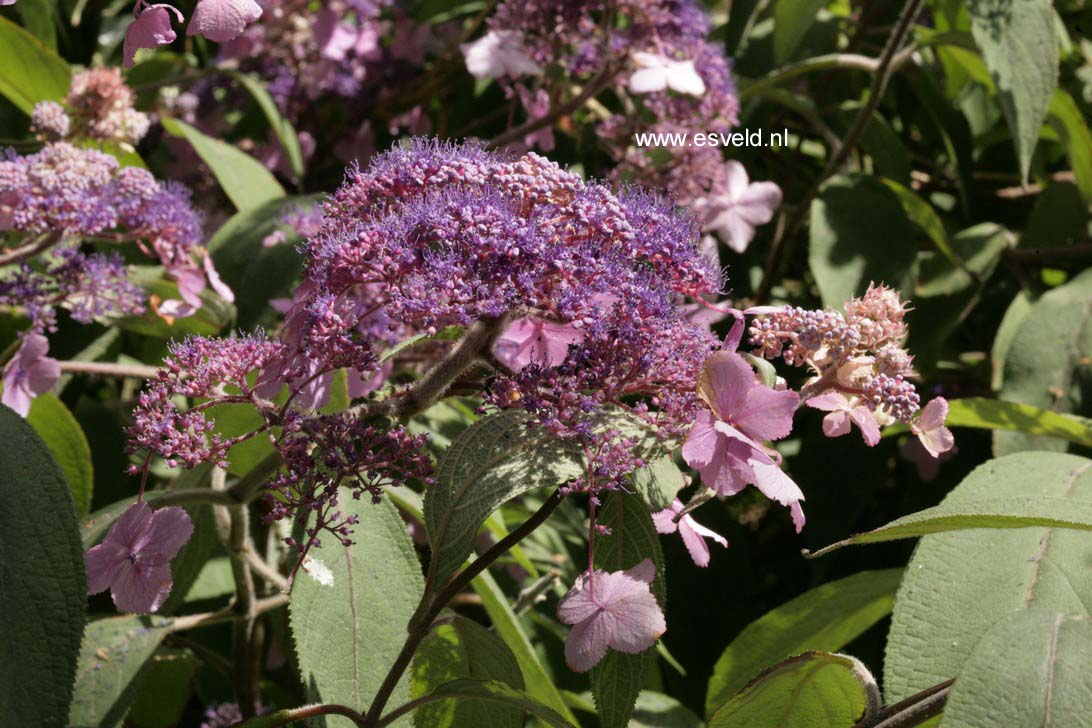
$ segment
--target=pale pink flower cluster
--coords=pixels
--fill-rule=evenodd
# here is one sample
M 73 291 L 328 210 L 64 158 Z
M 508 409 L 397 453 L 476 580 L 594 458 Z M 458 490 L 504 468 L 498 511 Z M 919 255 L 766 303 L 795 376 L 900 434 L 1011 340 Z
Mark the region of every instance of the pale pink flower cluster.
M 137 144 L 146 134 L 150 126 L 150 117 L 134 108 L 134 93 L 123 81 L 119 68 L 94 68 L 74 74 L 65 104 L 49 101 L 39 102 L 32 111 L 32 131 L 43 141 L 55 141 L 74 138 L 114 142 L 131 146 Z

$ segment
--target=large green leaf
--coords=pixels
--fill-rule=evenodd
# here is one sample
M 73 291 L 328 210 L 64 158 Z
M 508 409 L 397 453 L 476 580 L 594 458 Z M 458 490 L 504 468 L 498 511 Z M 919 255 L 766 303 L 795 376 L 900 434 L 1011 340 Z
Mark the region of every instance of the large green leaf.
M 1092 534 L 1077 529 L 1035 528 L 969 530 L 925 536 L 919 544 L 898 591 L 886 653 L 884 675 L 888 701 L 897 701 L 956 675 L 985 631 L 1016 609 L 1041 608 L 1064 613 L 1087 615 L 1092 604 L 1092 582 L 1087 577 L 1088 564 L 1092 562 Z M 1064 453 L 1026 452 L 991 461 L 974 470 L 945 500 L 941 507 L 955 507 L 961 502 L 1013 497 L 1048 498 L 1070 504 L 1072 511 L 1092 507 L 1092 461 Z
M 638 697 L 629 726 L 629 728 L 703 728 L 704 722 L 688 708 L 669 696 L 648 690 L 643 690 Z
M 18 3 L 16 7 L 22 19 L 23 25 L 26 29 L 52 51 L 57 52 L 57 36 L 54 15 L 54 0 L 26 0 Z
M 663 555 L 658 535 L 647 507 L 641 499 L 619 492 L 610 494 L 596 522 L 607 527 L 610 533 L 596 537 L 595 567 L 612 573 L 630 568 L 650 557 L 656 567 L 656 576 L 650 588 L 662 609 L 666 609 L 666 592 Z M 635 703 L 642 686 L 642 679 L 646 665 L 655 658 L 655 647 L 639 654 L 628 654 L 612 651 L 591 671 L 592 691 L 602 728 L 624 728 L 628 726 Z
M 968 4 L 972 34 L 996 85 L 1001 106 L 1009 125 L 1022 177 L 1026 180 L 1033 152 L 1057 83 L 1059 62 L 1059 51 L 1051 0 L 971 0 Z
M 818 12 L 827 4 L 824 0 L 780 0 L 774 6 L 774 61 L 776 65 L 782 65 L 791 59 L 798 46 L 814 23 Z
M 1033 609 L 1013 613 L 988 630 L 974 648 L 959 674 L 945 706 L 942 723 L 943 728 L 976 728 L 980 726 L 1075 726 L 1086 724 L 1092 714 L 1092 694 L 1089 669 L 1092 664 L 1092 619 L 1086 616 L 1065 615 L 1042 609 Z
M 554 728 L 573 728 L 573 724 L 556 712 L 536 701 L 525 693 L 504 682 L 493 680 L 476 680 L 464 679 L 444 683 L 423 698 L 431 702 L 436 701 L 483 702 L 507 709 L 532 714 Z M 495 723 L 474 722 L 459 725 L 471 726 L 492 727 Z
M 136 688 L 136 697 L 126 718 L 127 723 L 139 728 L 175 728 L 181 723 L 186 706 L 193 691 L 192 681 L 200 666 L 199 662 L 191 650 L 160 647 L 143 670 Z
M 679 491 L 687 485 L 686 477 L 669 454 L 655 459 L 645 467 L 633 472 L 633 484 L 635 489 L 652 511 L 659 511 L 668 508 L 674 501 Z
M 839 309 L 850 297 L 863 293 L 870 282 L 882 282 L 902 290 L 911 290 L 914 281 L 917 256 L 913 228 L 899 199 L 892 190 L 877 178 L 861 175 L 846 176 L 838 175 L 827 181 L 811 208 L 809 265 L 818 285 L 824 305 Z
M 443 684 L 457 679 L 498 680 L 520 690 L 524 690 L 524 681 L 517 660 L 505 643 L 493 633 L 472 621 L 456 616 L 450 622 L 438 625 L 421 644 L 414 659 L 412 678 L 412 695 L 415 699 L 428 694 Z M 444 728 L 476 725 L 500 728 L 511 726 L 517 728 L 522 725 L 523 711 L 507 705 L 476 701 L 450 701 L 432 703 L 416 711 L 413 721 L 421 728 Z
M 289 165 L 296 180 L 302 180 L 304 173 L 304 164 L 298 136 L 292 125 L 281 113 L 262 80 L 253 74 L 235 73 L 232 74 L 255 100 L 278 140 L 289 162 Z
M 282 197 L 256 207 L 238 212 L 224 223 L 209 240 L 207 247 L 222 279 L 237 293 L 238 325 L 242 330 L 249 330 L 262 323 L 268 323 L 263 318 L 271 313 L 269 299 L 290 295 L 293 285 L 301 271 L 303 259 L 295 248 L 296 238 L 290 234 L 283 244 L 267 247 L 262 243 L 268 235 L 285 227 L 281 221 L 285 212 L 298 207 L 308 207 L 319 202 L 320 196 Z
M 66 62 L 30 33 L 6 18 L 0 17 L 0 93 L 26 114 L 30 114 L 35 104 L 45 100 L 61 100 L 68 94 L 71 77 L 71 70 Z
M 137 678 L 169 631 L 170 621 L 161 618 L 128 615 L 97 620 L 88 624 L 80 653 L 74 694 L 69 715 L 69 728 L 112 728 L 120 723 L 134 697 Z
M 168 133 L 187 140 L 201 158 L 209 167 L 228 197 L 239 211 L 244 211 L 259 207 L 265 203 L 285 195 L 283 188 L 265 166 L 249 155 L 230 144 L 207 135 L 182 121 L 164 116 L 160 120 Z
M 520 411 L 510 410 L 482 418 L 466 429 L 454 440 L 437 465 L 434 485 L 426 492 L 424 514 L 432 551 L 428 579 L 432 589 L 438 589 L 463 563 L 472 550 L 477 532 L 488 515 L 506 500 L 533 489 L 558 485 L 583 474 L 582 455 L 577 447 L 559 441 L 545 430 L 527 427 L 528 416 Z
M 890 613 L 903 569 L 890 569 L 881 571 L 866 571 L 821 585 L 770 611 L 748 626 L 729 645 L 718 659 L 708 686 L 705 712 L 710 715 L 716 708 L 738 692 L 763 668 L 792 656 L 809 651 L 837 651 Z
M 986 398 L 963 398 L 950 401 L 946 424 L 951 427 L 969 427 L 983 429 L 1016 431 L 1038 436 L 1056 438 L 1086 446 L 1092 447 L 1092 421 L 1061 414 L 1029 405 Z
M 75 503 L 77 515 L 81 517 L 86 516 L 90 508 L 93 486 L 93 469 L 90 449 L 87 439 L 75 418 L 65 405 L 50 391 L 35 398 L 27 416 L 27 421 L 35 430 L 49 448 L 65 475 Z
M 540 661 L 528 637 L 512 609 L 506 596 L 488 571 L 484 571 L 470 583 L 479 596 L 497 634 L 508 646 L 515 656 L 531 696 L 575 723 L 575 718 Z
M 0 714 L 6 724 L 32 726 L 62 725 L 69 705 L 84 621 L 86 578 L 72 495 L 63 474 L 44 442 L 20 416 L 5 406 L 0 406 L 0 441 L 4 442 L 5 454 L 0 460 L 0 575 L 0 686 Z
M 333 574 L 333 585 L 326 586 L 302 569 L 294 581 L 290 604 L 290 621 L 304 684 L 311 701 L 342 703 L 361 711 L 365 711 L 407 637 L 407 626 L 423 590 L 420 565 L 400 515 L 387 498 L 374 505 L 369 498 L 354 500 L 347 488 L 339 492 L 339 507 L 346 516 L 357 515 L 352 546 L 342 546 L 331 538 L 324 539 L 324 546 L 312 551 L 313 557 L 322 561 Z M 390 705 L 399 705 L 410 699 L 409 675 L 405 675 L 392 694 Z M 327 725 L 352 727 L 351 722 L 343 718 L 328 718 Z
M 874 682 L 869 690 L 865 671 L 855 659 L 846 655 L 817 652 L 810 652 L 789 659 L 766 670 L 749 683 L 743 690 L 717 708 L 709 719 L 708 728 L 782 728 L 790 726 L 814 728 L 852 728 L 868 709 L 878 707 L 870 697 L 875 689 Z
M 921 282 L 914 291 L 917 297 L 952 295 L 988 281 L 1010 244 L 1011 234 L 999 225 L 992 223 L 981 223 L 960 232 L 950 240 L 950 249 L 955 257 L 955 262 L 945 257 L 935 256 L 922 264 Z
M 1003 388 L 1005 363 L 1012 348 L 1012 344 L 1017 332 L 1031 310 L 1032 301 L 1027 291 L 1022 289 L 1013 299 L 1006 310 L 1001 322 L 997 330 L 991 350 L 991 387 L 995 392 Z
M 1049 110 L 1050 115 L 1048 121 L 1058 134 L 1065 146 L 1076 177 L 1077 184 L 1083 198 L 1087 202 L 1092 203 L 1092 134 L 1084 115 L 1072 97 L 1062 89 L 1056 89 Z
M 1027 404 L 1060 413 L 1089 414 L 1089 405 L 1083 399 L 1092 382 L 1086 362 L 1092 355 L 1092 270 L 1083 273 L 1068 283 L 1045 294 L 1034 304 L 1014 335 L 1005 361 L 1001 399 Z M 1064 451 L 1067 445 L 1063 440 L 1039 435 L 1001 432 L 995 434 L 994 444 L 997 455 L 1032 449 Z

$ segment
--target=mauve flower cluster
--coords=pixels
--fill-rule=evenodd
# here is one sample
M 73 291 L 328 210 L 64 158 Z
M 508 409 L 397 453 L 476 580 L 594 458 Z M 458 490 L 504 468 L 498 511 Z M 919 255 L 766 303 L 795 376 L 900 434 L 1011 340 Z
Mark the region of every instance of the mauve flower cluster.
M 54 248 L 42 256 L 40 266 L 34 267 L 24 262 L 16 271 L 0 281 L 0 304 L 23 307 L 34 331 L 41 333 L 55 330 L 57 308 L 67 309 L 75 321 L 85 324 L 118 316 L 141 313 L 144 309 L 144 291 L 130 281 L 121 256 L 116 253 L 86 253 L 73 246 Z
M 43 141 L 56 141 L 70 138 L 115 142 L 131 146 L 139 142 L 146 134 L 150 125 L 149 116 L 133 108 L 134 96 L 130 88 L 124 83 L 119 68 L 98 68 L 79 72 L 73 76 L 69 93 L 63 104 L 47 100 L 36 104 L 32 113 L 32 131 Z
M 380 42 L 384 29 L 379 17 L 385 0 L 337 0 L 317 6 L 305 0 L 262 0 L 263 22 L 249 27 L 239 36 L 221 47 L 219 57 L 220 62 L 237 61 L 245 68 L 255 70 L 268 80 L 270 91 L 283 110 L 295 115 L 316 98 L 329 94 L 345 97 L 356 96 L 370 76 L 381 74 L 378 66 L 373 65 L 385 58 Z
M 274 423 L 268 422 L 257 430 L 232 438 L 225 438 L 215 431 L 215 419 L 207 416 L 208 410 L 217 405 L 231 403 L 250 403 L 260 412 L 276 412 L 281 408 L 260 394 L 268 379 L 254 375 L 284 354 L 285 345 L 257 333 L 251 336 L 223 339 L 192 337 L 171 345 L 170 355 L 140 397 L 128 435 L 129 452 L 146 450 L 164 457 L 172 468 L 180 462 L 190 469 L 201 462 L 212 462 L 222 467 L 227 467 L 227 454 L 232 446 L 268 430 Z M 188 409 L 179 409 L 177 397 L 206 400 Z
M 174 183 L 160 183 L 146 169 L 131 167 L 120 168 L 115 158 L 93 149 L 82 149 L 66 142 L 53 142 L 36 153 L 20 157 L 8 151 L 0 160 L 0 233 L 19 244 L 6 255 L 17 267 L 0 279 L 0 302 L 21 307 L 31 321 L 31 331 L 37 336 L 56 329 L 56 310 L 67 309 L 74 320 L 83 323 L 143 312 L 144 292 L 130 280 L 120 254 L 84 251 L 79 241 L 93 237 L 103 244 L 135 243 L 145 254 L 158 260 L 178 283 L 181 300 L 160 302 L 160 314 L 187 315 L 201 306 L 200 292 L 209 284 L 230 301 L 233 293 L 221 282 L 201 244 L 203 237 L 202 217 L 191 207 L 189 191 Z M 6 365 L 4 378 L 23 381 L 50 381 L 30 374 L 47 363 L 47 343 L 33 360 L 17 356 Z M 25 413 L 30 401 L 5 393 L 4 402 Z M 40 387 L 28 393 L 31 397 L 46 391 Z
M 738 120 L 739 104 L 730 64 L 719 43 L 709 42 L 710 21 L 699 3 L 689 0 L 607 3 L 591 0 L 559 4 L 537 0 L 506 0 L 489 21 L 489 33 L 463 48 L 468 70 L 478 78 L 500 78 L 508 94 L 520 100 L 529 119 L 542 118 L 565 99 L 567 85 L 608 89 L 621 106 L 597 124 L 597 137 L 617 164 L 611 177 L 665 189 L 682 205 L 690 208 L 705 232 L 715 232 L 737 252 L 745 250 L 754 234 L 754 226 L 768 222 L 781 201 L 781 190 L 769 181 L 751 185 L 738 162 L 725 163 L 719 147 L 643 147 L 635 145 L 635 134 L 729 133 Z M 528 134 L 523 143 L 549 151 L 555 144 L 550 126 Z
M 720 269 L 698 250 L 698 232 L 692 222 L 658 197 L 635 189 L 615 193 L 604 185 L 587 181 L 532 153 L 520 157 L 486 152 L 474 145 L 455 146 L 417 140 L 378 157 L 367 171 L 351 170 L 344 187 L 327 203 L 324 231 L 307 243 L 306 297 L 297 301 L 290 318 L 306 313 L 304 346 L 311 359 L 336 357 L 340 364 L 369 372 L 376 363 L 363 332 L 381 327 L 424 332 L 487 320 L 504 326 L 493 351 L 499 367 L 485 400 L 498 408 L 522 407 L 561 437 L 578 437 L 603 457 L 595 465 L 604 476 L 591 487 L 617 482 L 639 462 L 608 444 L 618 438 L 597 428 L 597 418 L 624 398 L 648 398 L 629 409 L 667 435 L 681 435 L 697 404 L 692 385 L 702 363 L 718 342 L 706 330 L 685 320 L 682 298 L 714 294 L 721 288 Z
M 289 433 L 277 445 L 285 464 L 285 470 L 270 481 L 268 522 L 293 517 L 305 530 L 305 544 L 289 537 L 288 543 L 301 549 L 300 564 L 310 548 L 321 545 L 320 534 L 324 531 L 333 534 L 345 545 L 350 545 L 351 527 L 356 524 L 356 517 L 343 515 L 338 508 L 338 488 L 348 488 L 356 500 L 367 494 L 377 504 L 384 488 L 401 486 L 410 480 L 431 484 L 431 462 L 425 450 L 426 436 L 411 436 L 403 427 L 366 422 L 350 413 L 296 419 L 284 429 Z M 310 513 L 315 513 L 315 520 L 309 523 Z

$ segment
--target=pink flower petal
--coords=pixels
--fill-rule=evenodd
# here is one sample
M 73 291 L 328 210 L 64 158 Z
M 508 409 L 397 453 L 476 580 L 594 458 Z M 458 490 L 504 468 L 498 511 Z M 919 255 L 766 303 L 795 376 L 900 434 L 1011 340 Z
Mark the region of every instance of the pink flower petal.
M 832 411 L 823 418 L 822 428 L 825 436 L 831 438 L 838 437 L 849 433 L 851 428 L 851 421 L 847 410 Z
M 177 36 L 171 25 L 170 13 L 174 13 L 179 23 L 184 22 L 184 16 L 174 6 L 163 4 L 146 6 L 126 30 L 123 51 L 123 66 L 132 67 L 137 49 L 150 49 L 173 42 Z
M 215 267 L 212 258 L 207 253 L 204 257 L 203 265 L 207 279 L 212 288 L 221 298 L 230 303 L 235 301 L 235 297 L 233 291 L 224 283 Z
M 184 544 L 189 541 L 194 529 L 194 525 L 185 510 L 179 507 L 167 507 L 154 510 L 151 515 L 150 522 L 141 542 L 141 558 L 144 563 L 167 563 L 176 556 Z
M 4 369 L 3 378 L 3 394 L 0 401 L 25 418 L 34 398 L 51 390 L 59 379 L 61 372 L 59 361 L 46 356 L 49 346 L 48 339 L 41 334 L 32 331 L 23 335 L 19 349 Z
M 88 594 L 95 594 L 109 589 L 116 573 L 120 570 L 124 562 L 128 561 L 128 550 L 118 542 L 103 542 L 91 548 L 85 555 L 85 565 L 87 574 Z
M 121 568 L 111 587 L 112 600 L 119 611 L 138 614 L 155 612 L 160 608 L 170 593 L 173 583 L 169 565 L 163 564 L 142 569 L 137 567 Z
M 867 407 L 863 405 L 858 405 L 847 412 L 860 431 L 865 442 L 870 447 L 876 446 L 881 438 L 881 433 L 873 412 Z
M 214 42 L 227 42 L 242 34 L 248 24 L 258 20 L 262 14 L 262 7 L 252 0 L 199 0 L 187 29 L 187 36 L 200 35 Z

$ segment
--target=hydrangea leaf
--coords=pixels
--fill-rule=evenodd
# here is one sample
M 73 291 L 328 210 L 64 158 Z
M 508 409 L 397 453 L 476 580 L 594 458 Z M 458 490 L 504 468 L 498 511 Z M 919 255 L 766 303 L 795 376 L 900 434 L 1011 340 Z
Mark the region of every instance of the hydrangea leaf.
M 1066 148 L 1076 179 L 1077 185 L 1085 202 L 1092 202 L 1092 134 L 1084 115 L 1070 94 L 1062 89 L 1056 89 L 1050 105 L 1048 121 L 1061 138 Z
M 436 466 L 435 482 L 425 496 L 425 521 L 433 551 L 428 578 L 431 588 L 438 589 L 459 568 L 470 553 L 479 528 L 489 514 L 508 499 L 536 488 L 557 486 L 584 473 L 582 454 L 576 446 L 560 442 L 546 431 L 527 427 L 527 414 L 513 410 L 483 417 L 457 436 Z
M 709 714 L 744 687 L 763 667 L 809 650 L 826 651 L 839 650 L 890 613 L 903 569 L 889 569 L 880 571 L 866 571 L 821 585 L 770 611 L 749 625 L 728 646 L 718 659 L 708 686 L 705 711 Z
M 1058 79 L 1059 50 L 1052 3 L 1048 0 L 972 0 L 968 5 L 972 34 L 996 85 L 1001 106 L 1011 131 L 1021 175 L 1026 182 L 1033 152 Z
M 454 616 L 447 622 L 438 625 L 421 644 L 414 659 L 412 677 L 412 697 L 416 699 L 428 694 L 444 683 L 459 679 L 498 680 L 520 690 L 524 690 L 524 681 L 517 660 L 505 643 L 491 631 L 463 617 Z M 441 728 L 479 725 L 491 728 L 520 727 L 523 722 L 523 711 L 508 705 L 477 701 L 448 700 L 429 704 L 417 710 L 414 715 L 415 724 L 421 728 Z
M 666 610 L 666 591 L 663 554 L 658 535 L 647 507 L 642 500 L 619 492 L 610 495 L 597 519 L 598 523 L 610 529 L 609 535 L 597 536 L 595 546 L 596 568 L 611 572 L 623 571 L 633 566 L 650 557 L 656 567 L 656 576 L 650 587 L 661 609 Z M 640 654 L 626 654 L 612 650 L 590 673 L 593 696 L 603 728 L 624 728 L 629 725 L 635 703 L 642 686 L 642 678 L 647 665 L 656 659 L 654 647 Z
M 262 80 L 255 75 L 235 72 L 231 74 L 254 99 L 270 126 L 287 158 L 294 177 L 298 180 L 302 180 L 304 175 L 304 162 L 298 135 L 290 122 L 281 113 Z
M 136 697 L 127 717 L 128 721 L 141 728 L 174 728 L 181 723 L 186 706 L 192 692 L 192 681 L 200 667 L 200 662 L 191 650 L 160 647 L 154 654 L 141 674 L 136 690 Z
M 661 693 L 648 690 L 642 690 L 637 699 L 631 720 L 628 728 L 704 728 L 704 721 L 685 706 L 670 696 Z
M 263 245 L 265 238 L 276 231 L 286 230 L 282 218 L 285 213 L 294 209 L 308 207 L 322 200 L 320 195 L 286 197 L 273 200 L 256 207 L 238 212 L 217 229 L 206 245 L 218 272 L 226 284 L 239 294 L 236 299 L 238 326 L 247 331 L 259 325 L 273 326 L 279 321 L 273 317 L 268 301 L 278 297 L 290 297 L 304 262 L 295 247 L 299 240 L 291 229 L 283 243 L 269 247 Z
M 529 693 L 533 698 L 575 723 L 575 718 L 541 662 L 526 633 L 512 609 L 506 596 L 488 571 L 484 571 L 471 582 L 471 586 L 479 596 L 497 634 L 512 651 L 518 663 Z
M 825 726 L 850 728 L 869 711 L 878 708 L 878 692 L 868 673 L 858 661 L 846 655 L 817 652 L 808 652 L 772 666 L 757 676 L 740 692 L 718 707 L 709 719 L 708 728 L 734 728 L 741 725 L 750 728 L 780 728 L 784 726 Z
M 256 208 L 271 200 L 285 196 L 285 191 L 265 166 L 249 155 L 230 144 L 207 135 L 190 125 L 176 119 L 163 116 L 161 122 L 168 133 L 186 140 L 192 145 L 195 151 L 209 167 L 226 194 L 238 210 L 243 211 Z
M 507 500 L 534 489 L 559 485 L 585 473 L 583 454 L 574 443 L 559 441 L 545 430 L 527 425 L 528 415 L 522 411 L 508 410 L 482 418 L 460 433 L 440 459 L 436 469 L 436 484 L 428 490 L 425 500 L 425 521 L 433 551 L 428 576 L 429 588 L 440 588 L 471 553 L 477 532 L 488 515 Z M 637 439 L 639 452 L 650 457 L 658 453 L 653 436 L 636 419 L 613 411 L 604 416 L 600 425 L 618 431 L 622 436 Z
M 880 282 L 905 290 L 912 290 L 916 274 L 917 253 L 914 228 L 896 194 L 879 179 L 862 175 L 838 175 L 827 181 L 811 208 L 809 264 L 818 285 L 824 305 L 837 309 L 852 296 L 863 294 L 870 282 Z
M 687 485 L 686 477 L 670 456 L 664 456 L 653 461 L 633 474 L 633 485 L 637 492 L 652 511 L 664 510 L 671 505 L 679 491 Z
M 1092 271 L 1086 271 L 1069 282 L 1046 293 L 1034 303 L 1014 335 L 1004 365 L 1001 399 L 1031 405 L 1058 413 L 1091 414 L 1084 399 L 1088 384 L 1086 360 L 1092 356 Z M 1068 446 L 1065 441 L 1039 435 L 999 432 L 994 435 L 994 448 L 997 456 L 1025 450 L 1045 450 L 1064 451 Z
M 40 726 L 63 724 L 68 708 L 85 619 L 86 581 L 75 508 L 68 483 L 46 445 L 25 420 L 8 408 L 0 405 L 0 436 L 7 453 L 0 461 L 0 555 L 0 679 L 0 716 L 13 725 Z
M 1042 609 L 1030 609 L 1008 615 L 984 634 L 964 664 L 951 691 L 944 710 L 944 727 L 949 728 L 971 728 L 985 725 L 1008 726 L 1074 726 L 1083 724 L 1092 713 L 1092 690 L 1088 690 L 1089 666 L 1092 662 L 1092 620 L 1087 616 L 1065 615 Z
M 1092 599 L 1092 583 L 1084 576 L 1092 559 L 1092 533 L 1065 528 L 1032 528 L 966 530 L 925 536 L 919 543 L 897 594 L 885 660 L 884 675 L 888 701 L 894 702 L 958 674 L 982 635 L 1011 612 L 1036 607 L 1068 614 L 1088 615 Z M 1011 498 L 1016 494 L 1068 504 L 1065 514 L 1092 507 L 1092 461 L 1072 455 L 1043 452 L 1013 454 L 987 463 L 974 470 L 942 503 L 941 508 L 992 498 Z
M 61 100 L 68 94 L 72 73 L 67 63 L 51 50 L 40 40 L 7 18 L 0 17 L 0 93 L 26 114 L 30 114 L 35 104 L 45 100 Z
M 814 23 L 818 13 L 827 3 L 823 0 L 784 0 L 775 5 L 774 12 L 773 52 L 775 64 L 780 66 L 790 60 L 800 43 Z
M 293 583 L 290 606 L 290 623 L 309 700 L 344 704 L 365 711 L 406 639 L 406 629 L 422 591 L 421 569 L 401 516 L 387 497 L 375 505 L 368 499 L 354 500 L 350 492 L 343 488 L 338 498 L 342 512 L 358 516 L 352 546 L 343 546 L 330 539 L 311 556 L 322 561 L 333 575 L 333 585 L 324 585 L 302 569 Z M 392 707 L 407 702 L 410 694 L 409 675 L 405 675 L 391 695 Z M 352 728 L 352 722 L 344 718 L 328 718 L 328 728 Z M 395 725 L 410 725 L 408 717 Z
M 49 448 L 65 475 L 75 503 L 77 515 L 81 517 L 86 516 L 90 508 L 94 478 L 90 447 L 81 427 L 67 407 L 53 393 L 49 392 L 35 398 L 27 416 L 27 421 L 35 430 Z
M 522 691 L 515 688 L 507 683 L 495 680 L 478 680 L 465 679 L 451 681 L 443 684 L 421 699 L 429 704 L 438 701 L 455 701 L 485 702 L 531 714 L 553 728 L 573 728 L 573 724 L 551 709 L 539 703 Z M 475 723 L 464 725 L 491 726 L 495 724 Z
M 127 615 L 96 620 L 88 624 L 80 653 L 74 695 L 69 716 L 70 728 L 112 728 L 120 723 L 134 698 L 137 678 L 169 631 L 170 620 L 154 617 Z

